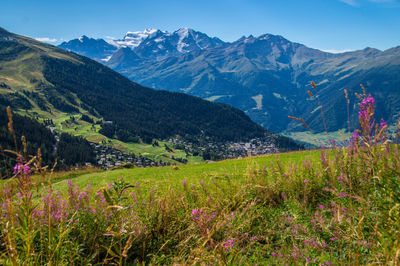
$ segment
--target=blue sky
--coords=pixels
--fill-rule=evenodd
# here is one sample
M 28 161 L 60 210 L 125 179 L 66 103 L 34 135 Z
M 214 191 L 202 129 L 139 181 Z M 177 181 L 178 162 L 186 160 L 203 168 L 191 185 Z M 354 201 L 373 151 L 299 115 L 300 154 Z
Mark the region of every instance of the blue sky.
M 90 37 L 103 38 L 109 37 L 122 38 L 127 31 L 135 31 L 150 28 L 173 31 L 183 27 L 189 27 L 220 38 L 225 41 L 233 41 L 244 35 L 252 35 L 256 36 L 266 33 L 279 34 L 292 41 L 298 42 L 314 48 L 336 51 L 362 49 L 366 47 L 374 47 L 382 50 L 400 45 L 400 0 L 240 0 L 103 0 L 1 0 L 0 26 L 12 32 L 44 40 L 56 44 L 62 41 L 76 38 L 84 34 Z

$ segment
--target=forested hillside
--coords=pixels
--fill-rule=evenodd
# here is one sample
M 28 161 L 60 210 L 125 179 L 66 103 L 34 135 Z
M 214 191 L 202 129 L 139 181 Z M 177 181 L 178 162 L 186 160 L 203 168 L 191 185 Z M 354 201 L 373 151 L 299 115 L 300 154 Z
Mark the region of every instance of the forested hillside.
M 93 149 L 87 141 L 79 137 L 72 136 L 64 133 L 57 137 L 48 129 L 42 124 L 31 118 L 12 113 L 12 124 L 13 134 L 10 130 L 9 123 L 9 118 L 5 108 L 0 107 L 0 161 L 0 174 L 1 178 L 10 177 L 13 173 L 13 167 L 15 164 L 16 155 L 6 150 L 16 151 L 27 158 L 31 158 L 30 156 L 38 154 L 38 148 L 40 151 L 43 166 L 47 165 L 51 168 L 57 160 L 56 169 L 63 169 L 78 165 L 83 165 L 87 163 L 95 164 Z M 22 136 L 24 136 L 26 145 L 23 145 Z

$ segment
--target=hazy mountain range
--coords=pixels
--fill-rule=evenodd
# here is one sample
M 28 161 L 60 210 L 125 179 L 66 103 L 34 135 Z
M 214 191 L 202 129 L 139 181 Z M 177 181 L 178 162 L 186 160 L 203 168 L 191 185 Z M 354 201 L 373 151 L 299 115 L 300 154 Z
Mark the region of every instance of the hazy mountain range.
M 257 37 L 251 36 L 241 38 L 234 42 L 225 42 L 219 39 L 191 29 L 183 28 L 171 33 L 153 29 L 128 33 L 120 40 L 106 41 L 102 39 L 94 39 L 83 36 L 77 39 L 62 43 L 59 47 L 90 57 L 110 67 L 136 82 L 155 89 L 182 92 L 213 101 L 227 103 L 244 111 L 255 121 L 267 128 L 276 132 L 305 130 L 302 125 L 289 119 L 288 115 L 302 117 L 314 131 L 322 131 L 323 127 L 317 99 L 308 95 L 306 90 L 310 90 L 322 101 L 329 132 L 347 127 L 347 109 L 344 94 L 344 89 L 348 90 L 350 98 L 350 114 L 352 127 L 357 126 L 357 99 L 354 95 L 355 92 L 361 93 L 360 83 L 364 85 L 377 100 L 377 115 L 392 123 L 400 117 L 400 46 L 383 51 L 372 48 L 338 54 L 333 54 L 310 48 L 304 45 L 290 41 L 281 36 L 266 34 Z M 314 92 L 310 85 L 312 79 L 318 86 Z

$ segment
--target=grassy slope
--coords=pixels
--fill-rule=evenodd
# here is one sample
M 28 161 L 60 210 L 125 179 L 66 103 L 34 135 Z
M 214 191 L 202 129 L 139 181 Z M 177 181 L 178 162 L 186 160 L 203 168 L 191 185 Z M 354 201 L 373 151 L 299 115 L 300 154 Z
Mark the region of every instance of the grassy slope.
M 95 125 L 95 130 L 93 130 L 91 124 L 88 123 L 79 119 L 81 115 L 75 115 L 76 122 L 72 124 L 66 121 L 71 117 L 67 114 L 61 114 L 54 117 L 53 119 L 56 129 L 61 132 L 65 132 L 77 136 L 82 136 L 91 142 L 98 143 L 105 141 L 114 148 L 127 153 L 132 153 L 146 157 L 156 161 L 160 160 L 173 163 L 179 163 L 176 161 L 169 158 L 172 156 L 176 158 L 186 158 L 185 152 L 181 150 L 173 149 L 172 145 L 167 142 L 159 141 L 160 147 L 153 147 L 152 145 L 140 143 L 130 143 L 108 138 L 98 132 L 100 129 L 100 125 Z M 187 158 L 189 162 L 195 162 L 202 161 L 202 158 L 198 156 L 191 156 Z M 167 152 L 163 144 L 167 144 L 174 152 Z

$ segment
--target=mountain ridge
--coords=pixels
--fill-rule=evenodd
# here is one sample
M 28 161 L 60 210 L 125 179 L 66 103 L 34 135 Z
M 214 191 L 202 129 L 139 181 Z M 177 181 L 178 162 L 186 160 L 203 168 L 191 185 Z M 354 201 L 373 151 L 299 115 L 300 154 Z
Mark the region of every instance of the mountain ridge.
M 254 121 L 275 132 L 305 131 L 302 125 L 289 119 L 288 115 L 302 117 L 317 133 L 324 130 L 320 118 L 315 111 L 319 107 L 316 98 L 308 98 L 307 90 L 311 89 L 310 82 L 315 81 L 318 85 L 317 96 L 325 100 L 327 116 L 336 118 L 327 121 L 327 126 L 330 131 L 346 128 L 347 112 L 343 113 L 343 90 L 347 89 L 351 95 L 350 118 L 354 129 L 357 123 L 357 100 L 354 96 L 354 92 L 361 93 L 360 83 L 364 84 L 368 91 L 377 97 L 378 111 L 389 123 L 394 123 L 400 115 L 399 88 L 400 80 L 395 73 L 400 65 L 399 48 L 395 47 L 382 51 L 370 47 L 360 50 L 336 54 L 322 51 L 288 40 L 282 36 L 270 34 L 263 34 L 257 37 L 251 36 L 241 38 L 233 42 L 224 42 L 202 49 L 196 49 L 192 45 L 188 51 L 179 52 L 177 42 L 169 42 L 160 49 L 156 41 L 161 35 L 146 38 L 132 51 L 141 58 L 132 64 L 126 59 L 120 66 L 114 59 L 113 64 L 103 63 L 113 68 L 130 79 L 156 89 L 182 92 L 214 101 L 226 103 L 245 111 Z M 158 34 L 170 34 L 158 30 Z M 388 78 L 388 82 L 382 81 L 383 77 Z M 383 94 L 392 95 L 386 99 Z M 338 110 L 340 115 L 334 114 Z

